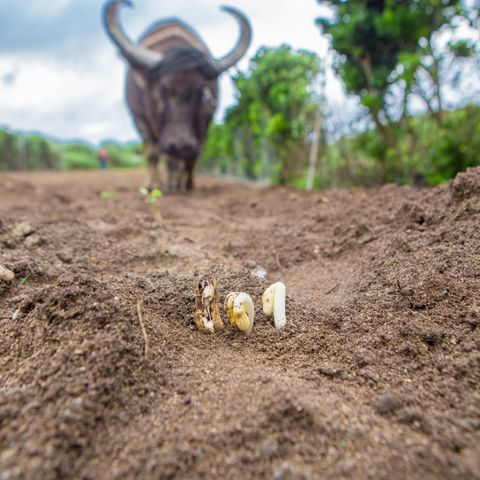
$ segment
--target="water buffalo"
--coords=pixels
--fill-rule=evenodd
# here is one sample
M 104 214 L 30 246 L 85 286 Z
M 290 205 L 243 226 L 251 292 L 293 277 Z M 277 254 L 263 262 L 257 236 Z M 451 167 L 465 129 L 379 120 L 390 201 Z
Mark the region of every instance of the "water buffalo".
M 129 0 L 111 0 L 104 5 L 103 19 L 106 31 L 109 36 L 129 65 L 127 77 L 127 100 L 135 123 L 143 139 L 145 155 L 149 163 L 151 189 L 160 185 L 158 162 L 163 154 L 167 164 L 169 189 L 193 189 L 193 171 L 217 103 L 217 80 L 220 74 L 236 64 L 248 49 L 251 39 L 251 29 L 248 19 L 236 9 L 229 7 L 222 8 L 234 17 L 240 25 L 241 35 L 233 50 L 221 59 L 213 58 L 205 44 L 193 29 L 177 19 L 165 19 L 154 24 L 141 38 L 138 44 L 132 43 L 119 24 L 118 11 L 121 5 L 133 6 Z

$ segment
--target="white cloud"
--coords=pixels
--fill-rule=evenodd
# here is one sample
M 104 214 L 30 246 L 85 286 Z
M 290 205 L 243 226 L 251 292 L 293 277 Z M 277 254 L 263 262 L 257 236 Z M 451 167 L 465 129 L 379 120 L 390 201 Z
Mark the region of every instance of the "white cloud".
M 104 137 L 124 139 L 135 138 L 136 134 L 123 104 L 122 96 L 124 67 L 120 62 L 109 62 L 109 68 L 102 68 L 86 71 L 82 68 L 77 69 L 73 67 L 66 68 L 52 62 L 41 62 L 23 63 L 15 60 L 3 59 L 0 63 L 0 77 L 12 71 L 16 72 L 14 85 L 0 83 L 0 102 L 2 106 L 0 122 L 18 130 L 37 131 L 60 138 L 79 138 L 93 142 L 100 142 Z

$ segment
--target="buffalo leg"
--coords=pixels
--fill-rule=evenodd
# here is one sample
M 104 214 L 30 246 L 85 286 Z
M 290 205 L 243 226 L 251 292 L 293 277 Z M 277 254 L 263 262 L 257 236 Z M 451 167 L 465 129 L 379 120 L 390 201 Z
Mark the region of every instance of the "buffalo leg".
M 149 183 L 149 189 L 152 190 L 156 188 L 160 188 L 161 185 L 159 171 L 158 169 L 159 157 L 157 150 L 154 146 L 146 145 L 144 151 L 147 158 L 150 178 Z
M 178 158 L 168 157 L 167 161 L 168 181 L 168 187 L 170 191 L 180 191 L 182 188 L 183 164 L 184 162 Z
M 186 190 L 191 192 L 194 188 L 193 174 L 194 168 L 194 161 L 193 161 L 186 162 L 186 166 L 185 164 L 186 170 L 187 179 L 186 182 Z

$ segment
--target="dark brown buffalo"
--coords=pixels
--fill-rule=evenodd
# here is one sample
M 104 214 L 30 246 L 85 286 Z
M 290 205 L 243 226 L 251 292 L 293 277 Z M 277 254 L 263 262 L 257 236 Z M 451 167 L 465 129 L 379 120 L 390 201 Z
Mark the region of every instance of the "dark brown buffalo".
M 138 44 L 133 44 L 122 30 L 118 20 L 118 10 L 121 5 L 133 5 L 127 0 L 113 0 L 106 3 L 104 10 L 104 22 L 107 33 L 129 64 L 127 79 L 127 100 L 135 123 L 144 141 L 144 147 L 150 170 L 150 187 L 159 187 L 158 161 L 163 154 L 167 164 L 169 188 L 193 188 L 193 170 L 217 104 L 217 80 L 220 74 L 238 62 L 248 48 L 251 38 L 251 29 L 248 21 L 242 13 L 228 6 L 222 9 L 234 16 L 240 25 L 241 35 L 237 44 L 231 52 L 221 59 L 214 59 L 203 41 L 189 26 L 176 19 L 163 20 L 153 25 L 141 38 Z

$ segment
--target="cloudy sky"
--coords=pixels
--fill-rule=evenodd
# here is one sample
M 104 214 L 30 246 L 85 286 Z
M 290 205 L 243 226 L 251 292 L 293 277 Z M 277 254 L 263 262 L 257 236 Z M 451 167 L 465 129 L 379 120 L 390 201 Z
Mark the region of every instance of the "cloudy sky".
M 103 0 L 0 0 L 0 125 L 14 130 L 37 131 L 62 139 L 82 139 L 95 143 L 107 138 L 125 141 L 137 139 L 137 134 L 132 125 L 124 100 L 124 80 L 126 68 L 102 30 L 100 15 Z M 313 50 L 323 57 L 327 51 L 327 41 L 323 39 L 313 21 L 324 10 L 313 0 L 178 0 L 171 2 L 156 0 L 135 0 L 135 9 L 123 9 L 121 16 L 125 29 L 133 39 L 137 39 L 148 26 L 161 17 L 178 16 L 194 26 L 204 39 L 215 56 L 221 56 L 232 48 L 237 39 L 238 31 L 235 21 L 228 15 L 219 11 L 219 6 L 225 2 L 242 10 L 250 18 L 254 33 L 253 43 L 247 55 L 252 56 L 259 46 L 277 46 L 285 42 L 295 47 Z M 228 73 L 221 80 L 221 100 L 218 117 L 233 100 L 233 89 Z M 328 96 L 342 98 L 340 85 L 330 77 L 328 84 Z M 248 62 L 245 58 L 238 67 L 245 69 Z

